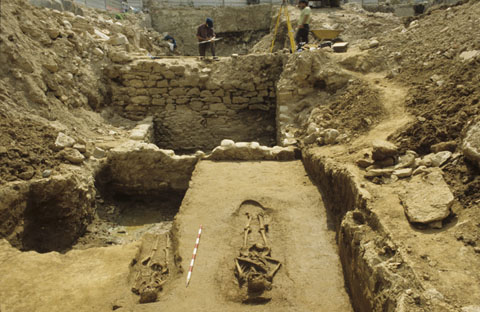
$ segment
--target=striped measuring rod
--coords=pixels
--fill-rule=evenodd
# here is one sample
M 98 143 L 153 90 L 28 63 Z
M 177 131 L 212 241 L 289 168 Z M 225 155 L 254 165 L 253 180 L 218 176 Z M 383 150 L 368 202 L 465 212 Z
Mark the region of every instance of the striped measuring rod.
M 186 282 L 186 287 L 188 287 L 191 277 L 195 260 L 198 248 L 201 235 L 202 231 L 202 225 L 200 225 L 199 231 L 197 237 L 191 260 Z

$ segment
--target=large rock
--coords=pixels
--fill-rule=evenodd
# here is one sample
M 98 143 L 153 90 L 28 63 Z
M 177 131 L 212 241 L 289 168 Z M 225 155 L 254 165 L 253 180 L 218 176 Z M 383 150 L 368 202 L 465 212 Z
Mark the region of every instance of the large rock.
M 451 206 L 454 200 L 453 195 L 443 178 L 441 169 L 435 169 L 424 175 L 418 175 L 413 177 L 405 186 L 405 192 L 400 195 L 400 198 L 409 222 L 428 224 L 433 223 L 435 224 L 449 216 Z
M 398 153 L 398 147 L 394 144 L 390 142 L 381 140 L 375 140 L 373 143 L 372 159 L 375 160 L 379 160 L 377 161 L 383 160 L 389 157 L 395 157 Z
M 463 152 L 464 156 L 480 167 L 480 121 L 475 124 L 469 129 L 463 142 Z

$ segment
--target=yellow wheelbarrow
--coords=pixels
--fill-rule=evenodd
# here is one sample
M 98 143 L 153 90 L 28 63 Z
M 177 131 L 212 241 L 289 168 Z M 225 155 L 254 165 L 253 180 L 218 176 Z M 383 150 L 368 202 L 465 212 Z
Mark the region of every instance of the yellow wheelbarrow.
M 343 30 L 339 30 L 321 29 L 317 29 L 315 30 L 311 30 L 315 38 L 319 39 L 320 41 L 327 40 L 331 40 L 336 39 Z

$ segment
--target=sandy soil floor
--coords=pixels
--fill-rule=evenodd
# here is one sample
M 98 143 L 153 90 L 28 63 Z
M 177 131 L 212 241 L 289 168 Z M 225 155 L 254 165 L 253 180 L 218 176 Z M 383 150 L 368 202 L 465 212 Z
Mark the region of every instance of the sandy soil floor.
M 199 224 L 203 224 L 204 228 L 190 285 L 185 287 L 185 274 L 172 283 L 157 303 L 138 306 L 138 311 L 155 311 L 159 309 L 171 311 L 183 311 L 189 309 L 201 311 L 314 311 L 351 311 L 349 299 L 344 288 L 344 283 L 334 238 L 334 232 L 330 227 L 318 190 L 310 181 L 300 161 L 288 162 L 214 162 L 204 161 L 197 165 L 191 183 L 175 221 L 177 230 L 178 250 L 182 266 L 187 272 Z M 270 221 L 268 237 L 272 245 L 272 255 L 284 264 L 273 279 L 272 300 L 268 303 L 254 307 L 240 303 L 240 291 L 234 275 L 234 259 L 242 245 L 243 229 L 247 219 L 244 212 L 258 213 L 261 209 Z M 258 232 L 252 230 L 251 241 L 262 241 Z M 263 208 L 248 201 L 257 201 Z
M 0 240 L 0 312 L 13 312 L 36 311 L 40 312 L 83 311 L 110 311 L 117 300 L 134 297 L 128 286 L 127 279 L 129 272 L 129 263 L 138 251 L 137 243 L 106 248 L 93 248 L 82 251 L 72 251 L 62 255 L 56 252 L 41 254 L 34 252 L 21 252 L 12 246 L 5 240 Z

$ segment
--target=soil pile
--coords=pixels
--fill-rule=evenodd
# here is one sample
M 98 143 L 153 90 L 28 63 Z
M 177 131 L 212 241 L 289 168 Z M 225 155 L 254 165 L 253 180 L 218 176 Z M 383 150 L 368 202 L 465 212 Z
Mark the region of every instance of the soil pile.
M 421 154 L 432 152 L 432 145 L 444 142 L 452 142 L 453 149 L 459 152 L 464 135 L 471 123 L 477 120 L 480 107 L 480 42 L 476 36 L 480 31 L 480 3 L 475 0 L 461 5 L 433 10 L 415 20 L 406 19 L 406 26 L 398 29 L 381 44 L 385 45 L 384 55 L 395 60 L 394 69 L 391 75 L 396 80 L 411 86 L 406 105 L 409 112 L 417 117 L 415 121 L 393 137 L 405 149 L 412 149 Z M 461 157 L 460 159 L 444 168 L 444 175 L 452 190 L 464 209 L 460 209 L 455 213 L 470 220 L 457 231 L 457 238 L 467 245 L 478 246 L 480 242 L 479 218 L 480 188 L 480 170 Z
M 417 121 L 399 135 L 404 147 L 413 149 L 423 154 L 430 152 L 430 146 L 437 143 L 452 140 L 460 141 L 462 132 L 470 121 L 478 114 L 480 106 L 480 91 L 478 87 L 480 80 L 480 53 L 469 55 L 469 51 L 480 51 L 480 42 L 473 37 L 480 32 L 480 3 L 472 1 L 464 5 L 435 10 L 413 21 L 407 20 L 407 27 L 398 29 L 382 43 L 386 48 L 383 54 L 392 53 L 396 62 L 395 79 L 412 86 L 406 104 L 410 112 L 417 117 Z
M 132 54 L 166 54 L 167 48 L 152 45 L 152 34 L 160 34 L 140 27 L 138 18 L 134 15 L 121 15 L 119 21 L 107 14 L 89 9 L 82 10 L 84 17 L 72 13 L 32 7 L 27 1 L 2 0 L 0 43 L 0 59 L 2 64 L 10 64 L 0 68 L 0 173 L 0 183 L 20 179 L 28 180 L 35 176 L 39 176 L 44 169 L 52 168 L 60 161 L 57 151 L 51 149 L 58 131 L 67 128 L 70 135 L 81 141 L 91 135 L 91 128 L 99 125 L 91 120 L 99 117 L 88 115 L 88 111 L 100 109 L 108 98 L 108 91 L 103 80 L 103 68 L 112 62 L 123 63 L 132 58 Z

